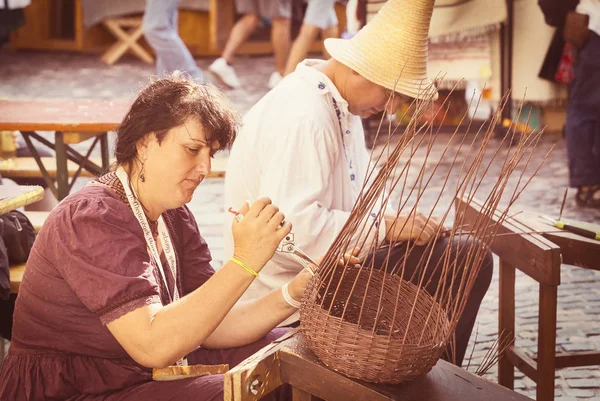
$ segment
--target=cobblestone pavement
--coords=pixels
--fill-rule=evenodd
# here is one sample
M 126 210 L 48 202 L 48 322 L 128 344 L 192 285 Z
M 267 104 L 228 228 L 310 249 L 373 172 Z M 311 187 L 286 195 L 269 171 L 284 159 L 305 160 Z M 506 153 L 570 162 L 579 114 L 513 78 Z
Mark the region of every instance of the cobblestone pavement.
M 104 66 L 95 55 L 86 55 L 61 53 L 25 52 L 14 53 L 0 48 L 0 99 L 104 98 L 108 99 L 131 98 L 153 73 L 153 68 L 127 56 L 111 67 Z M 559 288 L 557 348 L 564 351 L 600 350 L 600 272 L 564 265 L 561 274 L 562 283 Z M 543 150 L 556 146 L 537 176 L 518 201 L 517 206 L 540 211 L 556 217 L 559 211 L 563 191 L 567 184 L 566 152 L 564 142 L 560 137 L 545 135 L 540 142 L 539 151 L 532 159 L 532 166 L 540 161 Z M 223 262 L 222 227 L 232 217 L 225 214 L 223 204 L 223 182 L 219 179 L 207 179 L 199 188 L 190 206 L 213 253 L 216 268 Z M 266 93 L 266 83 L 272 68 L 272 59 L 268 57 L 242 57 L 237 60 L 236 67 L 244 88 L 226 93 L 241 115 Z M 525 275 L 517 274 L 517 345 L 524 348 L 532 355 L 536 350 L 538 305 L 538 295 L 536 283 Z M 600 370 L 596 367 L 558 370 L 556 374 L 556 400 L 600 400 Z M 497 336 L 498 290 L 497 262 L 494 279 L 481 307 L 478 318 L 478 335 L 469 369 L 474 371 Z M 599 210 L 581 209 L 576 206 L 571 192 L 565 207 L 564 217 L 600 223 Z M 444 134 L 433 144 L 428 163 L 441 159 L 441 172 L 447 171 L 451 158 L 442 156 L 443 148 L 451 136 Z M 531 397 L 535 397 L 535 383 L 518 372 L 515 387 L 518 391 Z M 417 164 L 425 162 L 424 151 L 420 151 L 413 160 Z M 498 379 L 495 367 L 485 376 L 494 382 Z M 431 206 L 435 199 L 426 196 L 422 203 L 424 207 Z M 206 68 L 212 59 L 197 60 L 201 67 Z M 451 201 L 451 195 L 444 193 L 441 204 Z M 498 140 L 494 139 L 490 147 L 498 147 Z M 464 149 L 458 158 L 468 157 Z M 482 184 L 484 190 L 489 188 L 489 181 Z M 504 145 L 500 154 L 507 152 Z

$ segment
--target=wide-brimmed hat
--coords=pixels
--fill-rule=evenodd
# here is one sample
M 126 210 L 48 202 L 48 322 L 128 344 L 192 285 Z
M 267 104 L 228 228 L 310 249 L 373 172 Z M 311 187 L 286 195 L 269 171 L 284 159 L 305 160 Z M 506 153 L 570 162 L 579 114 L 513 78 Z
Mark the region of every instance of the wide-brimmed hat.
M 428 35 L 434 0 L 388 0 L 373 20 L 366 25 L 350 40 L 330 39 L 325 40 L 325 47 L 333 58 L 355 71 L 370 81 L 386 88 L 411 97 L 424 100 L 435 100 L 438 96 L 437 90 L 427 74 Z

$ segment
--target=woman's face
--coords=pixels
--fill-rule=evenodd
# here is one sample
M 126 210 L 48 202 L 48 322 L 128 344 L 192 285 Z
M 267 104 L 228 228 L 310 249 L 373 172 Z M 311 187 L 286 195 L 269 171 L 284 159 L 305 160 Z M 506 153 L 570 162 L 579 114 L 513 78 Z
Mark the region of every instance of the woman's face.
M 165 209 L 172 209 L 180 207 L 190 201 L 196 188 L 211 171 L 211 158 L 219 148 L 219 143 L 206 137 L 205 130 L 196 119 L 188 119 L 183 125 L 170 130 L 159 145 L 154 134 L 150 135 L 146 144 L 142 145 L 138 150 L 141 160 L 145 160 L 144 167 L 145 181 L 143 185 L 145 191 L 150 192 L 153 198 Z

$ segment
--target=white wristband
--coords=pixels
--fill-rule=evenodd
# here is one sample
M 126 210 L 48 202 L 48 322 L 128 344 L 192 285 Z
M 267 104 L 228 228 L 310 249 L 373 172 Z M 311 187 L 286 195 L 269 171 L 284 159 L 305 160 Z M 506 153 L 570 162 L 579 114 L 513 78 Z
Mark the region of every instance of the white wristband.
M 286 283 L 282 288 L 282 294 L 284 299 L 290 306 L 294 308 L 299 309 L 302 303 L 298 301 L 297 301 L 290 296 L 288 289 L 288 284 L 290 283 Z

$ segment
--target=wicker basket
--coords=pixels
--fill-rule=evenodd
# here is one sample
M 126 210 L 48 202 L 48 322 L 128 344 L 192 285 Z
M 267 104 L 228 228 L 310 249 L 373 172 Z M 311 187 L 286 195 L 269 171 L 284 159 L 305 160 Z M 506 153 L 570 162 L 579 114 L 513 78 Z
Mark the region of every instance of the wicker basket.
M 446 313 L 428 293 L 411 283 L 380 271 L 358 267 L 338 268 L 332 278 L 323 279 L 317 275 L 310 282 L 300 311 L 302 327 L 310 347 L 327 366 L 347 376 L 371 382 L 398 383 L 426 374 L 437 362 L 445 348 L 450 335 L 450 325 Z

